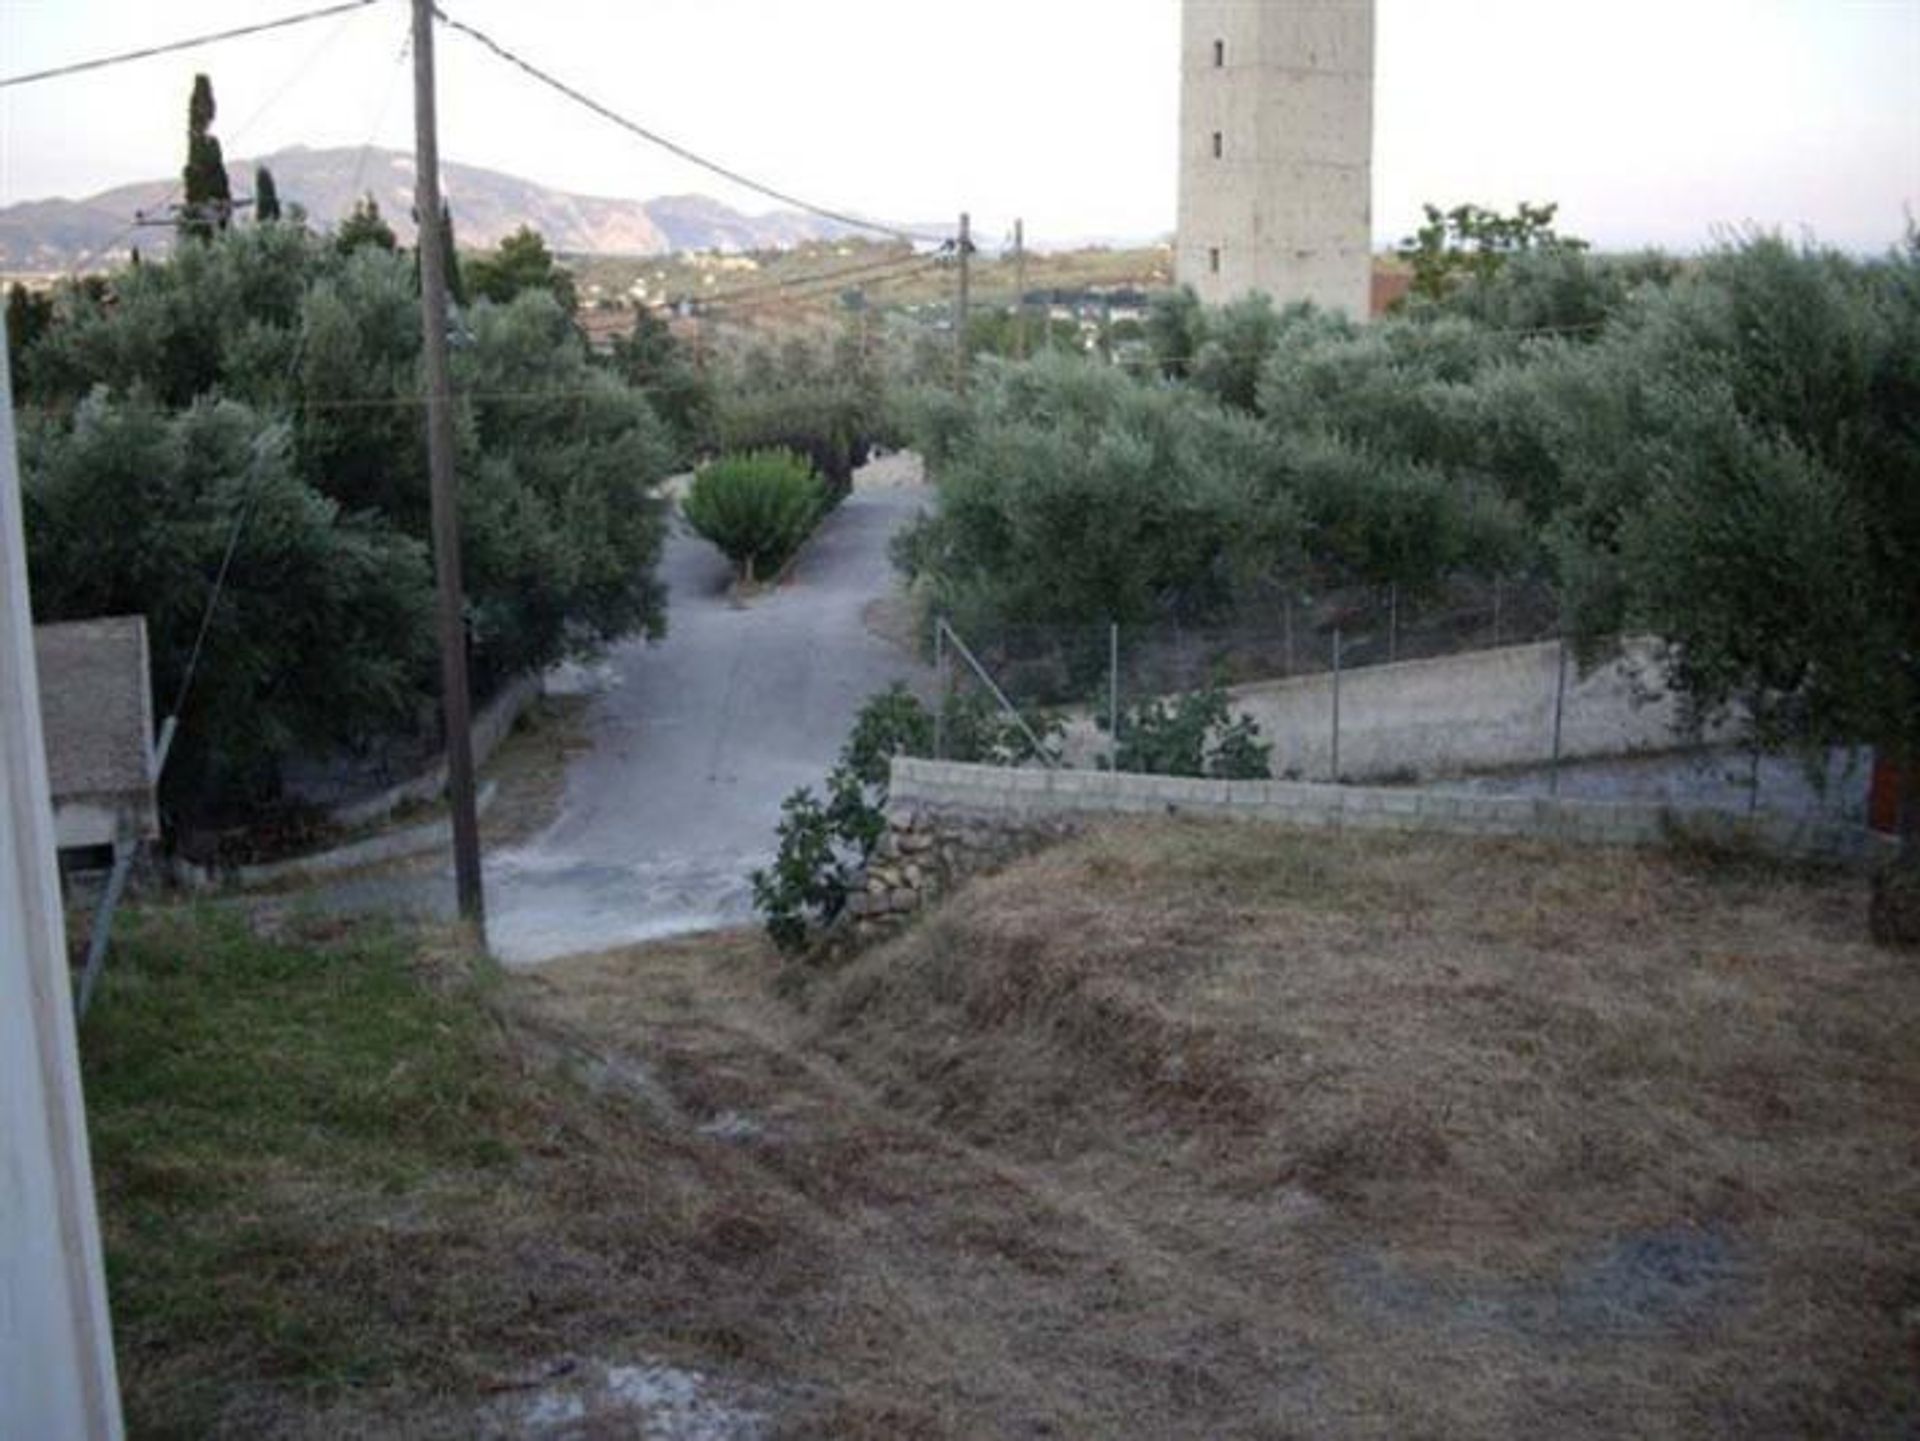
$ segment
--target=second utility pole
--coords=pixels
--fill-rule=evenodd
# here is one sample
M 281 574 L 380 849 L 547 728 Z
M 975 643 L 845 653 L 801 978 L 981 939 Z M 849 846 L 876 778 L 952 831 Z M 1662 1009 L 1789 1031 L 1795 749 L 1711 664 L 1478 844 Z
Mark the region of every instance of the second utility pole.
M 449 376 L 446 280 L 446 230 L 435 219 L 443 214 L 439 183 L 433 43 L 434 0 L 412 0 L 412 38 L 415 84 L 417 241 L 420 265 L 427 439 L 430 477 L 432 546 L 435 564 L 449 800 L 452 822 L 459 915 L 473 927 L 485 948 L 485 919 L 470 731 L 470 711 L 457 491 L 453 467 L 454 443 Z
M 1015 356 L 1023 361 L 1028 355 L 1026 284 L 1026 255 L 1024 245 L 1024 221 L 1017 218 L 1014 225 L 1014 246 L 1016 273 L 1015 332 Z
M 957 249 L 958 259 L 958 290 L 955 319 L 956 337 L 956 390 L 964 395 L 967 389 L 969 362 L 968 325 L 970 314 L 970 258 L 972 250 L 970 235 L 970 215 L 963 212 L 960 217 Z

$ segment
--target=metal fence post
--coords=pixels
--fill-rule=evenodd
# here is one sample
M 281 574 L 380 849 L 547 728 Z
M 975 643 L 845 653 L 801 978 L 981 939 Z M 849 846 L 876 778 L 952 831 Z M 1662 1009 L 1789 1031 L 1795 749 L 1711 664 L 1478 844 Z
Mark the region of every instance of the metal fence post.
M 1055 769 L 1055 761 L 1021 713 L 962 639 L 942 620 L 939 625 L 946 640 L 1005 713 L 1018 727 L 1044 768 Z
M 1397 659 L 1398 605 L 1398 587 L 1396 582 L 1389 585 L 1389 626 L 1388 663 L 1394 663 Z
M 1558 797 L 1559 791 L 1567 669 L 1566 643 L 1563 634 L 1557 641 L 1557 661 L 1550 778 L 1550 796 Z
M 1286 676 L 1291 679 L 1295 672 L 1295 657 L 1292 597 L 1288 596 L 1283 602 L 1284 659 Z
M 1340 776 L 1339 756 L 1342 650 L 1342 636 L 1340 628 L 1335 626 L 1332 639 L 1332 707 L 1330 779 L 1337 784 Z
M 1496 576 L 1493 589 L 1493 626 L 1492 645 L 1496 648 L 1501 645 L 1503 585 L 1502 580 Z
M 934 624 L 934 643 L 937 693 L 935 715 L 935 759 L 944 761 L 946 757 L 947 712 L 951 696 L 950 679 L 945 644 L 945 617 L 936 616 Z
M 1111 749 L 1110 770 L 1117 773 L 1119 769 L 1120 749 L 1119 714 L 1119 628 L 1117 622 L 1109 622 L 1109 683 L 1108 710 L 1110 726 Z

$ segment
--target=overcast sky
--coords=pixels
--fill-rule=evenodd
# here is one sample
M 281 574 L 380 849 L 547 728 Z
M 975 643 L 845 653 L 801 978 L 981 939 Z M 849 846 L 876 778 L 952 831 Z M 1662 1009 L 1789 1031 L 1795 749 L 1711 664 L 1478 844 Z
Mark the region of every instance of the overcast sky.
M 1376 239 L 1389 244 L 1414 227 L 1421 202 L 1559 200 L 1563 228 L 1609 247 L 1644 244 L 1695 250 L 1726 227 L 1754 223 L 1856 249 L 1880 250 L 1900 238 L 1908 211 L 1920 212 L 1920 0 L 1379 0 L 1375 170 Z M 1178 0 L 976 0 L 968 6 L 889 0 L 442 0 L 443 6 L 632 117 L 716 158 L 822 203 L 908 222 L 941 222 L 967 207 L 990 240 L 1021 214 L 1035 238 L 1164 236 L 1174 225 Z M 388 0 L 348 16 L 195 52 L 0 92 L 0 204 L 52 195 L 81 196 L 124 182 L 177 173 L 183 159 L 185 102 L 195 69 L 211 73 L 220 107 L 215 129 L 231 158 L 296 144 L 411 147 L 410 71 L 402 61 L 407 5 Z M 459 35 L 440 32 L 443 155 L 581 192 L 639 198 L 697 190 L 754 210 L 771 208 L 549 96 Z M 0 0 L 0 73 L 9 74 L 282 14 L 319 0 Z

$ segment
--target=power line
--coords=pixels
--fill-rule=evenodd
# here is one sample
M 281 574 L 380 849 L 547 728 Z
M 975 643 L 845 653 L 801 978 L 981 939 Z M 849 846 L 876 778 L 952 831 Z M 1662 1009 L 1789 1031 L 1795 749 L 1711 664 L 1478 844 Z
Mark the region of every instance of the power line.
M 62 65 L 0 79 L 0 89 L 86 72 L 289 27 L 340 14 L 375 4 L 379 0 L 343 0 L 336 4 L 267 21 L 149 47 Z
M 667 303 L 676 308 L 684 302 L 698 308 L 730 304 L 738 301 L 775 296 L 818 286 L 832 286 L 847 280 L 872 276 L 879 272 L 911 267 L 918 269 L 932 268 L 945 264 L 944 257 L 909 254 L 794 278 L 771 280 L 765 284 L 705 295 L 693 293 Z M 863 284 L 876 283 L 871 280 L 862 280 Z
M 372 148 L 399 87 L 398 83 L 410 54 L 412 41 L 409 33 L 402 41 L 395 54 L 394 68 L 390 73 L 387 86 L 356 161 L 351 193 L 356 205 L 363 192 L 362 187 Z
M 695 302 L 695 317 L 711 314 L 710 318 L 724 319 L 772 309 L 787 302 L 820 301 L 826 292 L 806 294 L 771 287 L 763 291 L 736 293 L 736 298 L 723 302 Z M 863 292 L 877 291 L 883 287 L 946 268 L 949 262 L 944 258 L 925 260 L 906 268 L 867 277 L 858 281 L 855 287 Z
M 317 412 L 419 409 L 426 401 L 418 395 L 354 396 L 312 399 L 252 400 L 233 397 L 229 399 L 267 417 Z M 616 390 L 600 387 L 505 390 L 472 390 L 455 387 L 454 400 L 478 403 L 555 403 L 615 398 L 629 393 L 650 394 L 667 392 L 671 387 L 621 382 Z M 16 413 L 63 419 L 72 413 L 72 406 L 40 401 L 24 401 L 15 406 Z
M 348 14 L 322 38 L 286 75 L 279 87 L 247 116 L 236 129 L 228 133 L 227 141 L 237 148 L 246 134 L 310 74 L 318 60 L 347 30 L 350 18 Z M 110 255 L 142 227 L 142 212 L 136 211 L 135 217 L 107 241 L 85 249 L 69 268 L 76 276 L 97 258 Z M 175 177 L 161 199 L 157 210 L 164 211 L 172 206 L 184 182 Z
M 478 29 L 436 8 L 436 16 L 450 28 L 463 33 L 503 60 L 549 88 L 634 135 L 736 185 L 786 205 L 849 227 L 908 241 L 944 242 L 948 237 L 919 233 L 869 220 L 811 202 L 757 180 L 719 162 L 713 161 L 611 109 L 507 48 Z

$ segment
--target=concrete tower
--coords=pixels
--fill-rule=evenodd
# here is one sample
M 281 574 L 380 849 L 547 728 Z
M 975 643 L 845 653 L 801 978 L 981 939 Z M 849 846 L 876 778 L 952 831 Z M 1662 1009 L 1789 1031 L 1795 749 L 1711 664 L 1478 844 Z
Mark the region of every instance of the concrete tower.
M 1372 102 L 1374 58 L 1374 0 L 1183 0 L 1181 133 L 1176 277 L 1213 305 L 1259 290 L 1279 304 L 1305 299 L 1363 320 L 1370 311 Z

